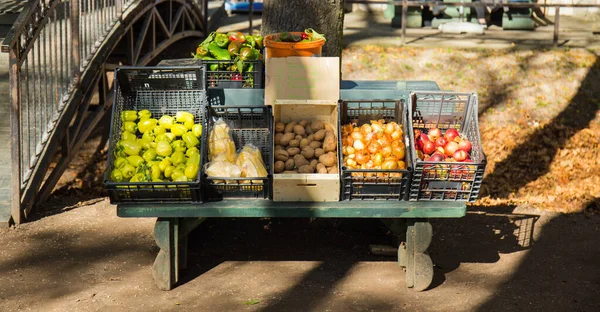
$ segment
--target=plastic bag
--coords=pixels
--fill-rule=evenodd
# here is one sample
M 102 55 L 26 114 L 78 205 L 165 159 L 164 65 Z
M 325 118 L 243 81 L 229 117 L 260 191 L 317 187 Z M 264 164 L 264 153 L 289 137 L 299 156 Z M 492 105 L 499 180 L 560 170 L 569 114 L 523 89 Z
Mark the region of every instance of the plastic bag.
M 237 165 L 224 159 L 226 154 L 221 154 L 221 159 L 209 162 L 205 166 L 205 172 L 208 176 L 212 177 L 233 178 L 237 178 L 241 177 L 242 173 L 242 169 Z
M 253 145 L 247 143 L 238 154 L 236 163 L 242 170 L 242 177 L 254 178 L 259 177 L 267 177 L 268 173 L 267 172 L 259 149 Z
M 230 133 L 230 128 L 221 117 L 214 124 L 211 131 L 209 135 L 209 147 L 208 155 L 209 161 L 212 161 L 215 157 L 219 155 L 224 154 L 227 160 L 232 163 L 236 162 L 236 157 L 235 144 L 231 138 Z

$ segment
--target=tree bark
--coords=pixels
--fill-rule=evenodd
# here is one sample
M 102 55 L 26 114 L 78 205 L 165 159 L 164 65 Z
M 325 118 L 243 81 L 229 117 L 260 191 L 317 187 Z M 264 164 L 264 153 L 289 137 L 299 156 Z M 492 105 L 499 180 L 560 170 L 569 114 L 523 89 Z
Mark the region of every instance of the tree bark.
M 323 47 L 322 56 L 336 56 L 341 57 L 343 32 L 344 8 L 344 0 L 288 0 L 284 1 L 278 0 L 263 0 L 262 26 L 261 31 L 263 36 L 284 31 L 302 31 L 308 28 L 312 28 L 319 33 L 324 34 L 327 41 Z

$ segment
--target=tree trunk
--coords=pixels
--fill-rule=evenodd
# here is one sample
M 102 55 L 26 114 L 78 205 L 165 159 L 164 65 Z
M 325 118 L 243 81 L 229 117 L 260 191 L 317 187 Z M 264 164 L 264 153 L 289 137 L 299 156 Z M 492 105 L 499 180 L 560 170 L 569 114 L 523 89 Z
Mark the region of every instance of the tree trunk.
M 284 1 L 278 0 L 263 0 L 262 26 L 261 31 L 263 36 L 284 31 L 302 31 L 308 28 L 312 28 L 319 33 L 324 34 L 327 41 L 323 47 L 322 56 L 336 56 L 341 57 L 342 47 L 342 38 L 344 14 L 344 0 L 288 0 Z

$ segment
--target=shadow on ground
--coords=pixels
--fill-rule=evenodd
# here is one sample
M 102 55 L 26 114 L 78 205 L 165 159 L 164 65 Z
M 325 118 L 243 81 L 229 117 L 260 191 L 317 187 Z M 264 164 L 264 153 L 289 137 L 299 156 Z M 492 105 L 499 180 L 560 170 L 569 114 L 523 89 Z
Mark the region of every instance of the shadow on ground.
M 319 265 L 305 275 L 301 281 L 293 285 L 268 307 L 265 311 L 285 310 L 300 306 L 309 309 L 318 307 L 339 283 L 347 277 L 354 266 L 361 262 L 396 262 L 396 256 L 377 256 L 369 253 L 369 245 L 393 245 L 396 239 L 378 219 L 266 219 L 209 219 L 199 228 L 190 234 L 188 268 L 183 275 L 183 283 L 198 278 L 225 261 L 319 261 Z M 433 219 L 434 239 L 429 251 L 436 267 L 432 290 L 445 283 L 446 275 L 460 267 L 461 263 L 496 263 L 502 255 L 531 248 L 534 227 L 538 217 L 526 215 L 511 215 L 512 207 L 497 207 L 495 213 L 470 213 L 463 219 Z M 404 278 L 403 270 L 399 267 L 396 272 Z
M 565 146 L 571 137 L 581 130 L 589 127 L 591 121 L 596 117 L 596 113 L 600 108 L 600 98 L 594 91 L 592 87 L 600 81 L 600 63 L 596 61 L 581 84 L 579 90 L 565 109 L 546 125 L 537 129 L 523 143 L 512 149 L 510 155 L 500 162 L 495 164 L 494 171 L 483 179 L 481 196 L 488 195 L 493 198 L 507 198 L 512 193 L 516 192 L 523 187 L 547 173 L 557 151 Z

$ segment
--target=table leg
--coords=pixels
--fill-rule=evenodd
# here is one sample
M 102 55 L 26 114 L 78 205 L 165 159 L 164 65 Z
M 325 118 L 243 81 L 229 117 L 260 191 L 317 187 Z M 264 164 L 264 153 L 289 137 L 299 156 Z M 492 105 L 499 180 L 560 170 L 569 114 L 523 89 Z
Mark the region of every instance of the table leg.
M 157 245 L 160 249 L 153 266 L 153 277 L 159 289 L 164 290 L 171 290 L 179 280 L 179 270 L 185 268 L 187 264 L 187 235 L 196 227 L 205 220 L 202 218 L 158 218 L 156 222 L 153 235 Z
M 398 263 L 406 268 L 406 284 L 408 288 L 412 288 L 417 291 L 423 291 L 430 285 L 433 279 L 433 264 L 427 252 L 432 239 L 432 226 L 426 219 L 409 219 L 406 234 L 406 242 L 401 244 L 398 250 Z

